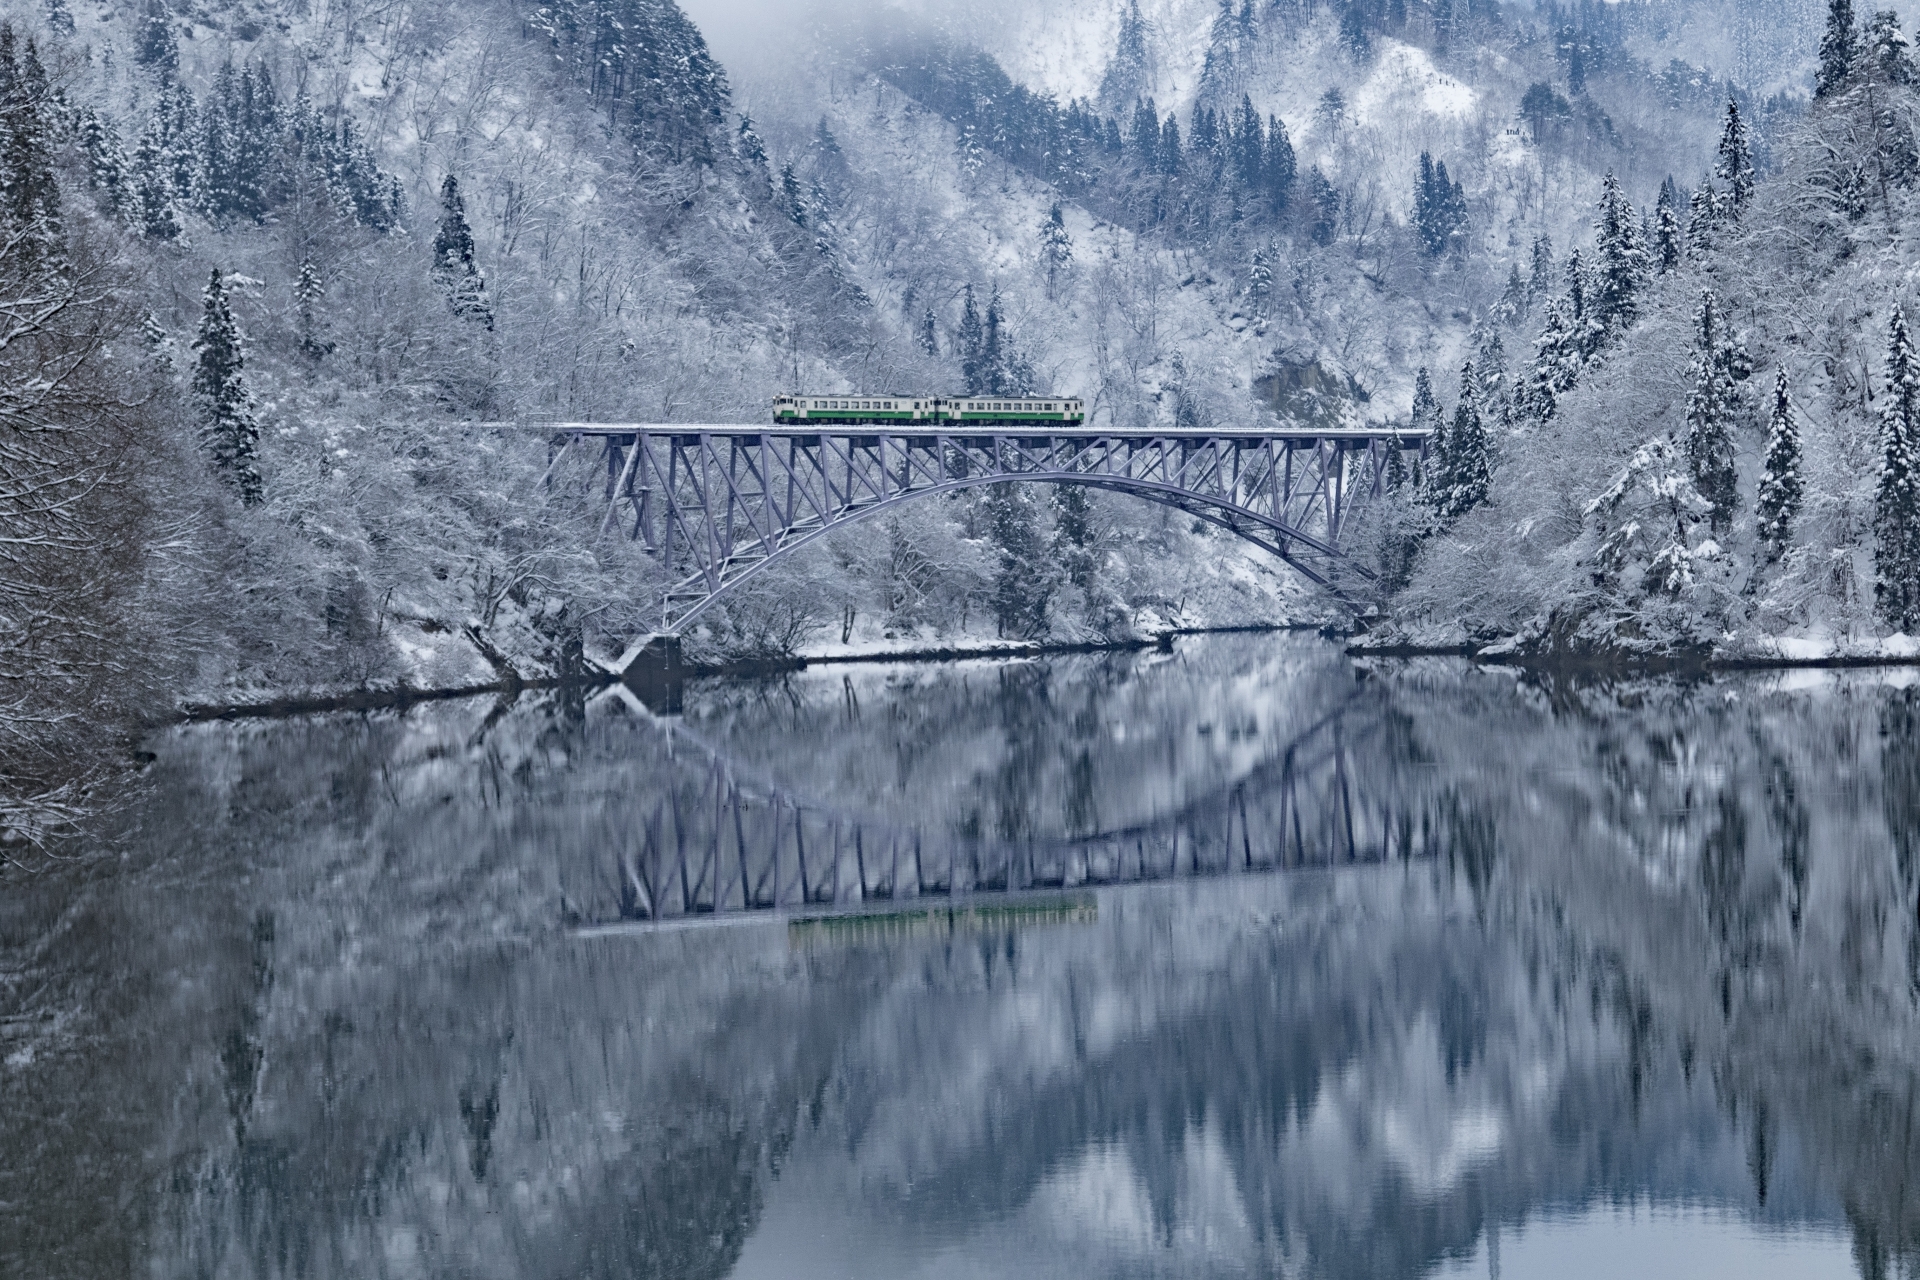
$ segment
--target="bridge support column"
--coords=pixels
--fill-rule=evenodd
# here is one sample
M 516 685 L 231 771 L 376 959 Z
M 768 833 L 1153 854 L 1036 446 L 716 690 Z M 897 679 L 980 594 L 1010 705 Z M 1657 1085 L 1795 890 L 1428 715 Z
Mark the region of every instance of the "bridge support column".
M 621 679 L 656 714 L 679 714 L 682 710 L 684 670 L 680 637 L 656 635 L 637 648 L 621 670 Z

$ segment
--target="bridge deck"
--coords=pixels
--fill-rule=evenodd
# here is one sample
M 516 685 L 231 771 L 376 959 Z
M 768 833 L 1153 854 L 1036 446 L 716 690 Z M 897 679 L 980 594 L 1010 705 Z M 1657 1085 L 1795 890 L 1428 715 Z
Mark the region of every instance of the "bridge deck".
M 1397 439 L 1410 449 L 1425 441 L 1429 431 L 1375 429 L 1246 428 L 1192 429 L 1126 429 L 1038 424 L 945 423 L 826 423 L 802 425 L 746 424 L 666 424 L 557 422 L 535 425 L 554 439 L 614 439 L 630 441 L 636 435 L 685 437 L 716 436 L 798 438 L 879 435 L 914 438 L 1016 436 L 1101 440 L 1138 440 L 1142 441 L 1235 439 L 1255 442 L 1278 441 L 1309 444 L 1321 441 L 1350 441 L 1358 444 Z

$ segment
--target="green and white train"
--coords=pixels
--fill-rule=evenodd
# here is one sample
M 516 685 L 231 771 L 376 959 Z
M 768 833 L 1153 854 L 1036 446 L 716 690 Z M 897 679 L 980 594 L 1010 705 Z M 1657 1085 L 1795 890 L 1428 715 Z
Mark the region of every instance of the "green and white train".
M 992 396 L 943 398 L 890 395 L 850 394 L 843 396 L 778 395 L 773 401 L 773 421 L 778 425 L 820 424 L 827 425 L 858 424 L 900 425 L 905 424 L 998 426 L 1003 425 L 1080 426 L 1086 421 L 1083 401 L 1077 398 Z

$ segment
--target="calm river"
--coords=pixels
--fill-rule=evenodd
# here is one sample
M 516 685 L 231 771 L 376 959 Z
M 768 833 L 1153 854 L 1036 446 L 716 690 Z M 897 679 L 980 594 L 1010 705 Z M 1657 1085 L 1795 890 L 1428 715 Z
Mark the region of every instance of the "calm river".
M 657 716 L 629 696 L 466 703 L 171 730 L 95 856 L 47 871 L 0 873 L 0 1274 L 9 1277 L 742 1277 L 1800 1277 L 1909 1275 L 1920 1262 L 1920 684 L 1914 672 L 1764 674 L 1705 682 L 1551 683 L 1451 662 L 1357 664 L 1318 639 L 1238 635 L 1183 641 L 1173 652 L 934 666 L 819 667 L 784 679 L 690 685 L 678 716 Z

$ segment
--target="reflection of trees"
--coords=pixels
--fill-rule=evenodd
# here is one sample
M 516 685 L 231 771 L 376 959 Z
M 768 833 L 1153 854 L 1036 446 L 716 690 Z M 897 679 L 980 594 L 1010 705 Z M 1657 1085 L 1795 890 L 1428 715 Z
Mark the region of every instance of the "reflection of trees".
M 666 776 L 654 744 L 620 719 L 441 709 L 402 720 L 279 726 L 171 746 L 171 794 L 143 827 L 177 834 L 150 869 L 92 888 L 65 920 L 50 972 L 98 1012 L 83 1050 L 0 1078 L 8 1124 L 0 1133 L 0 1202 L 0 1264 L 26 1274 L 214 1273 L 371 1273 L 403 1245 L 430 1274 L 724 1276 L 785 1178 L 819 1180 L 831 1154 L 862 1172 L 845 1190 L 860 1230 L 905 1232 L 930 1198 L 957 1207 L 950 1232 L 1015 1221 L 1099 1152 L 1125 1163 L 1160 1249 L 1178 1250 L 1200 1201 L 1227 1194 L 1246 1221 L 1248 1265 L 1337 1276 L 1415 1276 L 1547 1203 L 1684 1194 L 1733 1199 L 1774 1220 L 1845 1210 L 1864 1275 L 1890 1275 L 1920 1258 L 1920 1138 L 1911 1122 L 1920 878 L 1920 711 L 1912 694 L 1864 690 L 1844 699 L 1648 685 L 1541 700 L 1478 676 L 1373 678 L 1345 727 L 1366 775 L 1357 799 L 1436 835 L 1436 862 L 1113 896 L 1096 926 L 789 953 L 783 935 L 743 930 L 576 944 L 548 936 L 569 883 L 598 869 L 619 802 Z M 1153 676 L 1118 663 L 971 673 L 962 683 L 830 686 L 825 709 L 895 764 L 885 785 L 907 787 L 964 759 L 985 829 L 1025 830 L 1050 811 L 1071 830 L 1111 823 L 1171 724 L 1195 779 L 1256 785 L 1285 737 L 1270 704 L 1250 713 L 1232 670 Z M 820 708 L 803 684 L 727 714 L 774 752 L 817 740 Z M 1200 1150 L 1216 1153 L 1229 1186 L 1202 1183 Z M 813 777 L 838 778 L 831 744 Z M 1121 718 L 1147 743 L 1114 741 Z

